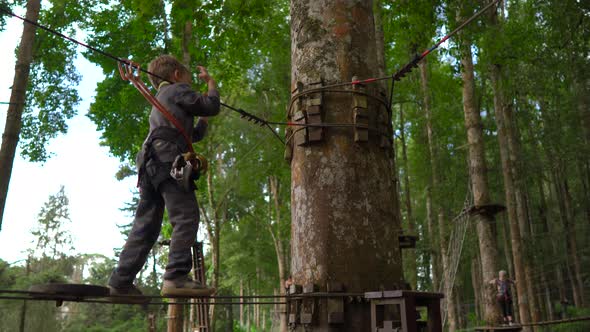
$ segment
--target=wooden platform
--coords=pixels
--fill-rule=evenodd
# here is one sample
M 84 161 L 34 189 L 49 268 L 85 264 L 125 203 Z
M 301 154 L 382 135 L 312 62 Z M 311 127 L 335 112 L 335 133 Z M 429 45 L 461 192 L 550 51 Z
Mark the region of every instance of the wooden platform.
M 416 248 L 416 243 L 419 239 L 417 235 L 410 234 L 407 234 L 403 235 L 399 235 L 399 248 L 402 249 L 411 249 Z
M 518 325 L 514 325 L 510 326 L 498 326 L 494 327 L 490 326 L 475 327 L 474 330 L 477 332 L 492 332 L 496 331 L 511 332 L 517 332 L 522 331 L 522 326 Z
M 472 206 L 468 209 L 468 212 L 471 216 L 479 214 L 483 215 L 494 216 L 497 214 L 506 210 L 506 206 L 499 204 L 486 204 L 488 205 Z
M 389 332 L 398 331 L 397 327 L 394 328 L 394 321 L 390 320 L 385 320 L 378 315 L 378 309 L 387 306 L 399 306 L 401 330 L 405 332 L 417 332 L 425 329 L 422 325 L 426 324 L 425 331 L 432 332 L 442 332 L 442 323 L 440 309 L 440 300 L 445 296 L 441 293 L 418 292 L 414 291 L 396 290 L 392 291 L 366 292 L 364 297 L 371 302 L 371 331 L 384 332 Z M 416 307 L 423 307 L 427 308 L 427 322 L 418 322 L 418 318 L 416 312 Z

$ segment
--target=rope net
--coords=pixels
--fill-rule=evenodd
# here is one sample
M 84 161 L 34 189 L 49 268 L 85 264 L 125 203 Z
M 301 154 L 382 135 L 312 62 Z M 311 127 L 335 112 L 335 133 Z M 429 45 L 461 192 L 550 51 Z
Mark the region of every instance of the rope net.
M 469 210 L 473 205 L 473 196 L 471 188 L 471 185 L 468 185 L 468 191 L 461 211 L 452 221 L 454 227 L 449 238 L 447 252 L 449 267 L 446 271 L 443 271 L 443 275 L 437 288 L 437 292 L 441 292 L 446 294 L 450 294 L 454 284 L 460 261 L 466 234 L 470 223 L 470 217 Z M 442 324 L 445 325 L 448 314 L 447 307 L 447 296 L 441 300 L 442 312 Z M 444 281 L 449 280 L 448 284 Z

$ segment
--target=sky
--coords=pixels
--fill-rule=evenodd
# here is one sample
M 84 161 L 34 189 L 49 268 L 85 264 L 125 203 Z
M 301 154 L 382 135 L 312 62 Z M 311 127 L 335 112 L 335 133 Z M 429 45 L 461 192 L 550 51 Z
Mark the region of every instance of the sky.
M 95 94 L 96 84 L 103 78 L 101 69 L 79 56 L 75 64 L 83 78 L 77 90 L 82 100 L 78 107 L 78 115 L 68 122 L 68 133 L 53 139 L 47 149 L 55 155 L 44 164 L 28 162 L 21 157 L 19 148 L 14 164 L 0 237 L 0 259 L 12 263 L 26 258 L 25 251 L 33 246 L 32 242 L 34 238 L 30 233 L 36 224 L 39 211 L 50 195 L 57 193 L 63 184 L 69 200 L 71 224 L 69 228 L 73 238 L 76 253 L 96 253 L 113 257 L 113 249 L 122 247 L 124 239 L 116 225 L 131 223 L 132 219 L 129 213 L 120 211 L 126 202 L 131 202 L 137 179 L 131 177 L 119 182 L 114 177 L 120 165 L 119 159 L 110 155 L 107 147 L 99 146 L 101 134 L 86 115 Z M 14 50 L 20 40 L 22 32 L 22 22 L 13 18 L 7 20 L 6 29 L 0 33 L 0 43 L 6 51 L 0 52 L 0 70 L 4 73 L 0 77 L 0 102 L 9 102 L 15 62 Z M 0 105 L 0 133 L 4 132 L 8 105 Z M 15 9 L 17 14 L 24 10 Z

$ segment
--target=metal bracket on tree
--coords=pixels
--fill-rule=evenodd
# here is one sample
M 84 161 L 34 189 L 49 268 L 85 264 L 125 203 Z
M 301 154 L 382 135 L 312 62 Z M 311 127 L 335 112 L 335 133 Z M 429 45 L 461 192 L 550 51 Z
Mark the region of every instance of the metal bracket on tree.
M 353 123 L 356 125 L 354 129 L 354 141 L 358 143 L 359 142 L 368 142 L 369 136 L 369 118 L 367 96 L 362 94 L 353 93 Z M 353 91 L 363 91 L 365 89 L 363 85 L 359 84 L 353 86 Z M 357 77 L 355 76 L 352 81 L 357 80 Z
M 324 130 L 321 126 L 322 122 L 322 115 L 323 91 L 316 91 L 309 93 L 301 94 L 304 85 L 299 82 L 297 83 L 298 89 L 301 95 L 297 99 L 294 105 L 294 111 L 292 119 L 292 122 L 295 126 L 300 125 L 311 125 L 309 126 L 302 126 L 294 131 L 294 143 L 299 146 L 306 146 L 312 143 L 322 141 L 324 138 Z M 310 86 L 323 84 L 320 78 L 317 83 L 310 84 Z

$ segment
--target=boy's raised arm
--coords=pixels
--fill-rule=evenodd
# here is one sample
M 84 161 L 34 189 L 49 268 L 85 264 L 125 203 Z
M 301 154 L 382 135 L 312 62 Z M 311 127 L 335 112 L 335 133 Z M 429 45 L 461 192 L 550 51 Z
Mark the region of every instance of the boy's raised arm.
M 208 88 L 208 95 L 202 95 L 191 89 L 188 84 L 182 86 L 181 90 L 175 97 L 175 103 L 190 113 L 195 116 L 214 116 L 218 114 L 220 110 L 220 104 L 219 93 L 216 88 L 216 83 L 214 79 L 210 77 L 206 69 L 202 66 L 198 66 L 200 72 L 198 77 L 207 82 Z

